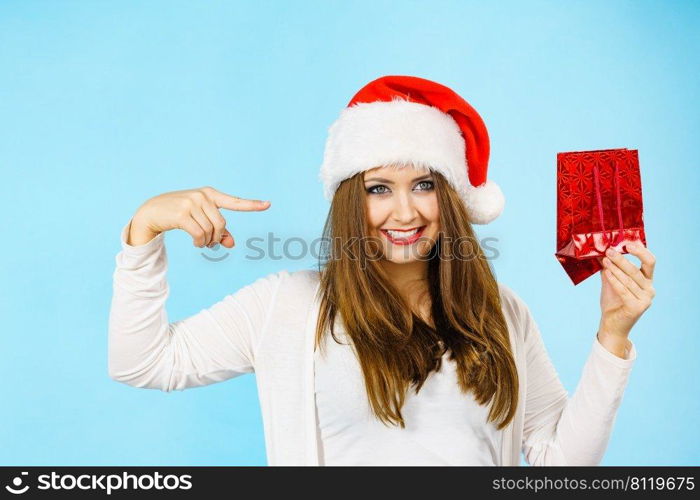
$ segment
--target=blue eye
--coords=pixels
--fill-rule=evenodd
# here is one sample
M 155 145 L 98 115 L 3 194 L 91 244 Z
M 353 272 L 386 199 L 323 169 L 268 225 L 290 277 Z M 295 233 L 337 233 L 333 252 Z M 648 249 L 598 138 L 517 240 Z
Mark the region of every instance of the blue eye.
M 387 186 L 383 185 L 377 185 L 367 188 L 367 193 L 372 194 L 385 194 L 389 192 Z M 418 190 L 424 191 L 428 191 L 434 189 L 434 181 L 420 181 L 416 186 L 428 185 Z M 382 188 L 384 189 L 380 191 L 376 190 Z
M 375 189 L 380 188 L 385 188 L 386 190 L 386 186 L 384 185 L 375 185 L 377 186 L 373 186 L 367 189 L 367 192 L 371 194 L 384 194 L 384 192 L 380 192 L 374 191 Z

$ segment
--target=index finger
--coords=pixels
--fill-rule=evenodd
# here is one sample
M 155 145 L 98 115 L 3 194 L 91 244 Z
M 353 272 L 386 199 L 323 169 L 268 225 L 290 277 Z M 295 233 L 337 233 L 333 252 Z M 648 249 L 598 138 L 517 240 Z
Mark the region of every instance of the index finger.
M 627 246 L 628 252 L 638 257 L 641 262 L 641 272 L 649 279 L 653 279 L 653 275 L 655 266 L 655 256 L 639 241 Z
M 254 200 L 242 198 L 230 195 L 214 190 L 213 189 L 210 193 L 213 202 L 220 208 L 224 208 L 229 210 L 246 211 L 258 211 L 267 209 L 270 205 L 270 201 Z

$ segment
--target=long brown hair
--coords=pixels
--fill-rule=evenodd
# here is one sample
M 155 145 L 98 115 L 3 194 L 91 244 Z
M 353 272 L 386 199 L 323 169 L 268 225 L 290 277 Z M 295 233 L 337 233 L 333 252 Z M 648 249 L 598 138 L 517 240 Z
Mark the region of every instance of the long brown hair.
M 323 231 L 324 251 L 319 262 L 320 280 L 320 311 L 316 331 L 316 347 L 323 347 L 323 334 L 329 327 L 332 338 L 338 343 L 334 330 L 336 315 L 341 322 L 361 367 L 371 411 L 382 423 L 406 426 L 401 412 L 410 384 L 418 392 L 431 371 L 440 369 L 442 355 L 447 351 L 456 364 L 458 383 L 463 393 L 472 392 L 479 405 L 492 404 L 487 418 L 502 429 L 513 419 L 518 401 L 518 375 L 508 335 L 508 328 L 502 311 L 498 285 L 469 222 L 465 206 L 458 195 L 441 174 L 432 171 L 440 216 L 440 233 L 428 256 L 428 286 L 431 316 L 434 328 L 414 313 L 393 285 L 377 259 L 378 242 L 368 237 L 363 171 L 343 181 L 335 193 Z M 464 257 L 464 250 L 448 242 L 470 243 L 468 258 L 455 258 L 456 251 Z

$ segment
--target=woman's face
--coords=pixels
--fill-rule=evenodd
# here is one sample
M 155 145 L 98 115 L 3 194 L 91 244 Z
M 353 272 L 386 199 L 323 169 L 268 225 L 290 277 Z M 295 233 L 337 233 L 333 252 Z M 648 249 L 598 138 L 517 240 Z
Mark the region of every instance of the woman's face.
M 364 172 L 364 183 L 366 192 L 368 221 L 370 237 L 379 238 L 385 259 L 397 263 L 406 263 L 425 259 L 436 241 L 439 231 L 439 211 L 433 176 L 428 170 L 419 170 L 412 167 L 395 168 L 391 167 L 379 167 Z

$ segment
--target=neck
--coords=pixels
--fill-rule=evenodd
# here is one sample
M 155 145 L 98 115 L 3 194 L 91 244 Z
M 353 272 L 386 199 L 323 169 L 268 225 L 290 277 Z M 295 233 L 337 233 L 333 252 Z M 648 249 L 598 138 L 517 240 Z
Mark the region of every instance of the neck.
M 409 263 L 399 264 L 387 260 L 383 260 L 382 265 L 389 278 L 401 295 L 410 305 L 412 309 L 420 311 L 425 310 L 428 297 L 428 283 L 427 278 L 428 262 L 424 260 L 417 260 Z

